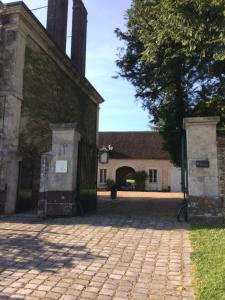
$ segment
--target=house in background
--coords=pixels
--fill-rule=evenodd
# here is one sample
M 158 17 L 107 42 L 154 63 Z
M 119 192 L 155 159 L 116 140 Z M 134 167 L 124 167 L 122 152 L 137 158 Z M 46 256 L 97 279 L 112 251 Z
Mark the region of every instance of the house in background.
M 135 172 L 141 171 L 145 171 L 147 175 L 145 186 L 145 191 L 162 191 L 181 192 L 181 170 L 173 165 L 170 160 L 170 156 L 168 152 L 163 149 L 164 140 L 159 132 L 151 132 L 148 131 L 144 132 L 99 132 L 99 147 L 100 151 L 99 155 L 98 172 L 98 189 L 103 190 L 107 188 L 106 183 L 107 179 L 113 179 L 120 188 L 129 179 L 133 178 Z

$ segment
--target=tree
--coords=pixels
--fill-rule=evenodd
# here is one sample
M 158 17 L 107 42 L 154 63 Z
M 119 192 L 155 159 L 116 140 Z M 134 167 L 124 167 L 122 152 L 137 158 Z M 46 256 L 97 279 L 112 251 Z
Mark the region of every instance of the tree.
M 145 182 L 147 177 L 148 177 L 146 172 L 144 171 L 137 171 L 139 172 L 135 172 L 134 176 L 136 188 L 137 191 L 144 191 L 145 189 Z
M 127 12 L 127 32 L 116 29 L 116 34 L 121 40 L 125 41 L 126 47 L 121 49 L 117 63 L 120 69 L 119 75 L 130 81 L 136 87 L 136 97 L 143 101 L 143 107 L 148 110 L 152 117 L 152 121 L 155 126 L 160 128 L 165 140 L 165 149 L 170 152 L 172 161 L 177 165 L 181 165 L 181 136 L 183 132 L 183 118 L 187 116 L 212 115 L 217 114 L 222 116 L 221 126 L 224 125 L 225 62 L 225 0 L 133 0 L 131 7 Z

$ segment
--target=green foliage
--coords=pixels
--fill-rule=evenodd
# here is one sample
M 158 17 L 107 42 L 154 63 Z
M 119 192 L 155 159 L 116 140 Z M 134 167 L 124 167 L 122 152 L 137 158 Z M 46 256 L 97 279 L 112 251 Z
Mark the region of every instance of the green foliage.
M 136 190 L 140 191 L 144 191 L 145 189 L 145 181 L 147 177 L 147 173 L 144 171 L 137 171 L 139 172 L 135 172 L 134 177 L 136 186 Z
M 117 186 L 114 180 L 110 179 L 109 178 L 106 182 L 108 190 L 110 191 L 118 189 L 117 188 Z
M 191 239 L 193 251 L 192 256 L 192 260 L 194 267 L 193 269 L 194 273 L 194 278 L 193 282 L 195 283 L 197 295 L 197 299 L 206 300 L 225 300 L 225 263 L 224 265 L 225 257 L 225 226 L 192 226 L 191 231 Z
M 222 120 L 220 126 L 224 126 L 225 122 L 224 92 L 225 86 L 225 0 L 214 0 L 210 1 L 200 0 L 133 0 L 131 8 L 127 12 L 127 31 L 123 32 L 116 28 L 116 35 L 126 43 L 126 47 L 120 51 L 117 63 L 120 69 L 120 76 L 125 77 L 136 87 L 136 97 L 142 99 L 144 108 L 148 110 L 152 117 L 152 121 L 156 127 L 160 129 L 165 139 L 165 147 L 170 153 L 173 162 L 180 166 L 181 160 L 180 154 L 183 118 L 189 116 L 221 115 Z

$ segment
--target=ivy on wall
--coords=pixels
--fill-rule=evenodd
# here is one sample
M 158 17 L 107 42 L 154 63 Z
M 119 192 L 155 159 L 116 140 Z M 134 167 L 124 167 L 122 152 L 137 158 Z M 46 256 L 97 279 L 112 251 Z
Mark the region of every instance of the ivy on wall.
M 28 38 L 26 47 L 25 60 L 23 90 L 23 98 L 21 110 L 21 120 L 20 129 L 19 148 L 23 158 L 21 178 L 21 189 L 31 189 L 34 191 L 38 190 L 40 177 L 40 159 L 42 154 L 51 151 L 51 146 L 52 132 L 49 124 L 70 123 L 77 123 L 77 127 L 81 130 L 86 140 L 91 144 L 96 144 L 96 134 L 97 106 L 82 90 L 57 64 L 49 54 L 44 52 L 31 38 Z
M 51 131 L 49 125 L 52 123 L 77 123 L 79 129 L 81 129 L 89 143 L 96 144 L 96 127 L 97 107 L 72 79 L 63 71 L 59 68 L 52 58 L 39 48 L 33 40 L 29 39 L 26 50 L 24 76 L 24 99 L 22 105 L 22 118 L 20 140 L 20 151 L 29 157 L 36 156 L 50 150 L 51 144 Z

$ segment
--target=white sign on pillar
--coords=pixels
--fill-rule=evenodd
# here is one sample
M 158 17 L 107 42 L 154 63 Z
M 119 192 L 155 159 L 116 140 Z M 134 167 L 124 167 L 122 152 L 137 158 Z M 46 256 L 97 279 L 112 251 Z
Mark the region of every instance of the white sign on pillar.
M 68 171 L 68 161 L 66 160 L 57 160 L 56 163 L 56 173 L 67 173 Z

